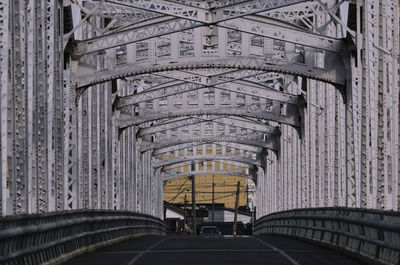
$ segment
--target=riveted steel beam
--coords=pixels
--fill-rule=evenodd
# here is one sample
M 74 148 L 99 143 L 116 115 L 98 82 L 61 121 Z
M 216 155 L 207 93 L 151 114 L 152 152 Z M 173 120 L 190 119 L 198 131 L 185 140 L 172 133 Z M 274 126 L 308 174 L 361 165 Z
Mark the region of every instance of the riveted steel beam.
M 145 91 L 136 94 L 120 97 L 119 96 L 116 107 L 120 109 L 124 107 L 129 106 L 143 102 L 155 99 L 174 95 L 192 91 L 196 91 L 204 87 L 204 86 L 198 84 L 188 83 L 183 83 L 167 87 L 158 89 L 154 89 L 149 91 Z
M 288 108 L 288 113 L 285 115 L 276 112 L 280 110 L 276 110 L 272 112 L 257 109 L 252 109 L 250 105 L 245 107 L 214 108 L 206 109 L 202 108 L 204 107 L 189 109 L 181 109 L 170 111 L 166 113 L 153 113 L 145 115 L 137 116 L 132 116 L 128 114 L 122 114 L 118 122 L 119 129 L 122 130 L 128 127 L 132 126 L 136 126 L 146 122 L 179 117 L 203 115 L 225 115 L 243 117 L 254 118 L 258 119 L 269 120 L 286 124 L 296 127 L 300 127 L 299 118 L 297 112 L 297 108 Z
M 156 168 L 163 167 L 169 165 L 178 164 L 187 161 L 203 161 L 222 160 L 235 161 L 240 162 L 246 164 L 257 166 L 262 166 L 265 164 L 261 161 L 243 157 L 236 156 L 218 155 L 193 155 L 195 156 L 181 157 L 165 160 L 159 160 L 153 159 L 152 167 Z
M 271 19 L 272 18 L 264 18 L 260 16 L 249 16 L 249 17 L 230 20 L 223 22 L 217 24 L 218 26 L 243 32 L 274 39 L 309 47 L 339 53 L 343 51 L 344 41 L 342 40 L 310 32 L 300 28 L 295 27 L 286 23 Z
M 204 116 L 184 118 L 179 118 L 171 120 L 161 124 L 155 124 L 149 127 L 141 128 L 139 129 L 138 136 L 141 137 L 163 131 L 175 129 L 187 126 L 204 122 L 212 122 L 221 124 L 234 126 L 240 128 L 244 128 L 259 131 L 268 134 L 279 134 L 279 130 L 275 127 L 252 120 L 236 117 L 222 117 L 215 115 L 204 115 Z
M 208 141 L 197 141 L 193 142 L 189 141 L 185 143 L 178 143 L 175 145 L 173 145 L 156 149 L 153 150 L 153 154 L 154 156 L 171 152 L 178 151 L 190 148 L 206 145 L 210 144 L 210 142 Z M 241 143 L 233 142 L 214 142 L 216 143 L 211 143 L 216 145 L 216 147 L 227 147 L 250 152 L 259 153 L 263 151 L 263 148 Z
M 212 87 L 220 89 L 224 91 L 228 91 L 266 98 L 286 103 L 297 104 L 298 100 L 298 96 L 285 93 L 269 88 L 257 85 L 247 83 L 243 81 L 239 82 L 230 82 L 226 81 L 224 82 L 220 82 L 220 84 L 214 85 Z M 204 90 L 208 89 L 208 87 L 193 83 L 183 83 L 174 86 L 162 88 L 158 90 L 154 89 L 150 91 L 144 91 L 140 93 L 135 94 L 122 97 L 119 98 L 117 104 L 117 108 L 121 108 L 150 100 L 171 96 L 188 92 L 193 91 Z
M 215 86 L 214 87 L 222 90 L 249 95 L 261 98 L 264 98 L 272 100 L 286 103 L 291 104 L 298 104 L 299 100 L 299 96 L 288 93 L 281 92 L 274 89 L 247 83 L 248 82 L 242 81 L 236 81 L 238 82 L 233 82 L 220 84 Z
M 299 3 L 306 2 L 306 0 L 261 0 L 234 4 L 222 7 L 212 10 L 212 11 L 206 8 L 200 8 L 196 6 L 186 5 L 175 2 L 156 0 L 151 1 L 139 0 L 120 0 L 116 1 L 110 0 L 106 0 L 106 2 L 145 10 L 176 17 L 189 19 L 195 21 L 206 23 L 214 24 L 220 21 L 223 21 L 234 18 L 276 9 L 292 5 Z
M 180 94 L 187 92 L 194 91 L 204 88 L 235 81 L 240 79 L 254 77 L 263 73 L 262 71 L 244 70 L 235 70 L 233 74 L 231 71 L 214 74 L 212 77 L 202 77 L 200 81 L 193 78 L 189 79 L 182 77 L 182 72 L 176 71 L 175 75 L 171 74 L 171 72 L 163 73 L 163 76 L 183 81 L 183 82 L 174 81 L 152 87 L 142 92 L 118 98 L 117 108 L 121 108 L 135 104 L 164 97 Z M 221 89 L 228 90 L 229 86 L 222 86 Z M 243 89 L 243 92 L 235 90 L 234 92 L 244 93 L 248 90 Z M 199 75 L 190 74 L 195 77 Z M 285 93 L 275 92 L 281 94 Z M 247 92 L 248 95 L 251 92 Z M 290 97 L 292 95 L 286 95 Z M 260 86 L 258 87 L 265 88 Z
M 193 175 L 206 174 L 211 176 L 212 175 L 224 175 L 241 177 L 253 180 L 254 181 L 256 180 L 256 176 L 252 175 L 254 174 L 249 174 L 237 172 L 228 171 L 208 170 L 201 170 L 197 171 L 194 171 L 184 172 L 177 174 L 173 174 L 173 175 L 165 173 L 162 173 L 161 176 L 162 181 L 166 181 L 174 179 Z
M 148 21 L 138 23 L 128 29 L 122 30 L 105 35 L 81 41 L 77 42 L 76 47 L 73 52 L 74 56 L 79 57 L 91 53 L 123 45 L 140 41 L 149 40 L 147 39 L 158 37 L 169 34 L 198 27 L 204 25 L 201 23 L 184 19 L 177 19 L 169 17 L 156 17 Z
M 308 1 L 306 0 L 259 0 L 257 1 L 247 1 L 241 2 L 231 5 L 219 8 L 214 11 L 215 13 L 214 23 L 248 15 L 254 14 L 267 11 L 285 7 L 288 6 Z
M 214 160 L 214 162 L 218 162 L 219 163 L 223 166 L 236 167 L 242 168 L 244 170 L 254 170 L 256 167 L 253 165 L 248 164 L 235 161 L 220 160 L 216 159 L 218 160 Z M 183 169 L 187 166 L 191 166 L 196 165 L 191 161 L 186 161 L 172 165 L 164 166 L 163 171 L 164 172 L 176 171 L 177 172 L 183 168 Z
M 159 0 L 145 1 L 147 0 L 105 0 L 105 2 L 123 6 L 128 7 L 150 11 L 161 14 L 174 17 L 183 18 L 194 21 L 206 23 L 212 18 L 212 14 L 209 10 L 192 6 L 184 5 L 176 2 Z
M 254 179 L 256 179 L 257 167 L 253 165 L 239 162 L 235 161 L 221 160 L 213 160 L 213 163 L 219 164 L 219 169 L 212 169 L 215 170 L 231 172 L 245 172 L 255 176 Z M 165 165 L 162 169 L 164 173 L 170 175 L 171 173 L 175 174 L 186 173 L 196 171 L 200 171 L 200 168 L 193 169 L 194 166 L 196 168 L 196 163 L 192 161 L 186 161 L 170 165 Z
M 268 149 L 273 150 L 277 150 L 277 146 L 272 142 L 265 142 L 257 140 L 249 139 L 241 139 L 237 137 L 233 136 L 214 136 L 210 137 L 190 137 L 174 140 L 170 140 L 157 143 L 157 142 L 152 143 L 150 142 L 142 142 L 140 148 L 142 153 L 143 152 L 154 149 L 159 149 L 183 144 L 188 143 L 199 143 L 203 144 L 220 143 L 228 142 L 251 146 L 255 147 Z M 162 150 L 165 151 L 166 149 Z
M 206 76 L 202 76 L 201 74 L 188 72 L 188 70 L 184 71 L 180 71 L 160 72 L 155 75 L 172 78 L 173 79 L 191 83 L 198 84 L 208 87 L 219 84 L 230 82 L 241 79 L 249 78 L 265 73 L 262 71 L 257 71 L 249 69 L 241 70 L 231 70 L 228 72 L 218 73 L 219 70 L 226 70 L 224 69 L 217 69 L 206 68 L 204 69 L 198 69 L 203 71 L 216 72 L 214 74 Z
M 234 57 L 226 57 L 220 56 L 219 60 L 211 59 L 206 57 L 190 58 L 177 58 L 173 60 L 165 60 L 159 61 L 157 65 L 150 65 L 146 63 L 127 64 L 127 65 L 92 74 L 88 73 L 77 74 L 76 79 L 76 89 L 82 89 L 97 84 L 117 79 L 144 74 L 151 74 L 175 70 L 225 68 L 241 70 L 255 70 L 260 71 L 281 73 L 305 77 L 341 86 L 345 85 L 345 68 L 340 58 L 332 57 L 325 69 L 315 67 L 314 61 L 308 61 L 303 64 L 297 62 L 293 57 L 285 61 L 279 60 L 272 58 L 264 58 Z
M 169 16 L 159 17 L 151 17 L 147 20 L 142 21 L 136 21 L 133 26 L 112 32 L 108 34 L 78 42 L 74 55 L 79 56 L 86 54 L 103 50 L 144 40 L 198 27 L 204 26 L 210 24 L 205 20 L 193 19 L 184 15 L 177 18 Z M 270 38 L 286 41 L 306 46 L 337 52 L 341 51 L 342 47 L 342 41 L 332 38 L 320 35 L 314 34 L 303 29 L 298 29 L 283 23 L 279 23 L 268 18 L 263 20 L 255 15 L 245 19 L 237 18 L 232 20 L 232 17 L 241 17 L 245 15 L 243 11 L 231 17 L 227 22 L 226 19 L 218 19 L 218 22 L 214 20 L 213 25 Z M 97 15 L 104 16 L 105 9 L 104 5 Z M 252 13 L 258 13 L 263 10 L 252 10 Z M 96 14 L 96 9 L 92 13 Z M 196 11 L 190 13 L 193 15 Z M 111 8 L 110 12 L 114 12 Z

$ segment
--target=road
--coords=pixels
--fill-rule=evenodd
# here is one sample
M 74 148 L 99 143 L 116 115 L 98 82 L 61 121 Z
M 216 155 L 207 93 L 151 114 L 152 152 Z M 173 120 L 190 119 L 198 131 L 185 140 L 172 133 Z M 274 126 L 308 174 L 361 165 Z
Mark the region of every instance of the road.
M 64 264 L 71 265 L 171 265 L 232 265 L 236 264 L 245 265 L 249 264 L 254 265 L 314 265 L 312 264 L 320 265 L 324 264 L 329 265 L 360 265 L 365 263 L 360 262 L 336 252 L 296 240 L 287 238 L 267 236 L 255 237 L 212 237 L 208 238 L 202 237 L 170 237 L 146 237 L 129 240 L 118 244 L 102 248 L 94 252 L 80 256 L 70 260 Z

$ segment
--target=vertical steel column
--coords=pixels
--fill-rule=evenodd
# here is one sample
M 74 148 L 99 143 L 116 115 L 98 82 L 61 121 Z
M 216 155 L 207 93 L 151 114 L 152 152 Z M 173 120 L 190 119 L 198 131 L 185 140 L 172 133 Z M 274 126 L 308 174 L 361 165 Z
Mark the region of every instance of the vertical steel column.
M 9 177 L 8 154 L 9 150 L 8 137 L 8 103 L 10 96 L 10 92 L 11 88 L 9 80 L 9 57 L 10 35 L 9 29 L 10 27 L 10 22 L 9 17 L 10 11 L 9 0 L 0 1 L 0 159 L 1 163 L 0 170 L 1 185 L 0 196 L 0 210 L 1 216 L 5 216 L 7 213 L 7 203 L 9 199 L 10 193 L 7 183 Z
M 196 236 L 197 232 L 196 223 L 196 204 L 195 200 L 196 196 L 195 187 L 195 175 L 193 175 L 191 176 L 192 180 L 192 197 L 191 195 L 192 202 L 192 236 Z
M 66 155 L 64 152 L 64 110 L 63 106 L 64 98 L 64 86 L 63 82 L 64 78 L 63 73 L 64 62 L 63 41 L 63 27 L 60 26 L 64 24 L 63 18 L 64 18 L 62 1 L 49 1 L 52 3 L 51 10 L 53 18 L 53 26 L 51 34 L 53 38 L 54 51 L 52 60 L 54 64 L 52 67 L 53 71 L 54 85 L 53 83 L 54 97 L 54 103 L 53 107 L 54 111 L 54 127 L 53 131 L 54 135 L 54 159 L 55 157 L 54 166 L 54 185 L 55 207 L 57 211 L 64 210 L 66 202 L 64 193 L 66 184 L 63 173 L 64 171 L 64 156 Z
M 10 33 L 11 37 L 10 54 L 10 82 L 12 87 L 10 95 L 9 107 L 10 111 L 8 132 L 10 136 L 9 140 L 11 156 L 8 162 L 9 172 L 9 181 L 11 189 L 11 205 L 12 213 L 21 214 L 25 212 L 27 195 L 25 187 L 27 186 L 26 178 L 27 174 L 26 151 L 27 153 L 26 130 L 26 115 L 25 111 L 26 105 L 26 88 L 24 83 L 25 79 L 25 66 L 24 62 L 25 56 L 25 27 L 24 23 L 25 19 L 25 2 L 21 1 L 12 1 L 10 4 Z
M 112 162 L 113 160 L 112 167 L 112 193 L 111 197 L 112 203 L 111 209 L 116 209 L 114 210 L 120 209 L 120 205 L 121 191 L 122 193 L 120 184 L 121 186 L 120 180 L 121 182 L 121 177 L 119 173 L 120 165 L 120 147 L 119 134 L 118 130 L 117 123 L 118 116 L 117 111 L 114 111 L 112 117 Z
M 27 94 L 27 129 L 28 153 L 27 165 L 29 174 L 27 186 L 28 194 L 28 206 L 27 213 L 29 214 L 37 212 L 37 191 L 36 193 L 37 185 L 37 171 L 35 170 L 36 160 L 36 150 L 37 146 L 34 140 L 35 131 L 37 130 L 34 120 L 35 112 L 35 93 L 36 81 L 34 77 L 36 76 L 36 51 L 37 47 L 36 43 L 37 37 L 36 1 L 29 1 L 27 8 L 31 10 L 31 12 L 27 14 L 27 21 L 29 21 L 26 26 L 27 29 L 30 34 L 28 34 L 28 43 L 31 43 L 27 47 L 27 57 L 26 59 L 28 80 L 27 78 L 26 84 L 28 89 Z
M 310 124 L 308 133 L 309 137 L 308 149 L 310 150 L 309 155 L 310 155 L 309 162 L 310 167 L 308 176 L 310 185 L 309 189 L 310 199 L 309 207 L 318 207 L 318 192 L 319 194 L 317 178 L 319 177 L 316 166 L 317 162 L 316 148 L 318 144 L 317 140 L 316 128 L 317 114 L 315 94 L 315 81 L 311 80 L 307 80 L 307 94 L 308 98 L 307 98 L 309 114 L 308 119 L 310 120 Z

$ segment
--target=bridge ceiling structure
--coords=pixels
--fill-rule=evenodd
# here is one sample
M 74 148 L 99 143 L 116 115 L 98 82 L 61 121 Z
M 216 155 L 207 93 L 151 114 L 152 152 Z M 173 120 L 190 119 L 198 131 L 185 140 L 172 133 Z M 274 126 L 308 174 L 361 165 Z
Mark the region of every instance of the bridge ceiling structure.
M 218 174 L 244 177 L 253 180 L 257 186 L 257 214 L 261 216 L 276 211 L 297 208 L 340 206 L 389 209 L 395 209 L 399 202 L 399 68 L 398 3 L 394 0 L 383 1 L 305 0 L 223 0 L 211 1 L 189 0 L 89 0 L 39 1 L 5 0 L 0 3 L 1 107 L 1 215 L 48 212 L 83 208 L 98 209 L 124 209 L 162 217 L 163 182 L 174 178 L 200 174 Z
M 280 144 L 279 124 L 291 125 L 301 134 L 301 117 L 304 113 L 305 100 L 298 88 L 298 77 L 307 77 L 333 84 L 339 88 L 345 85 L 344 62 L 340 54 L 344 51 L 344 43 L 341 39 L 311 30 L 300 19 L 307 19 L 306 9 L 322 10 L 320 4 L 303 1 L 267 1 L 248 2 L 240 1 L 233 4 L 222 1 L 214 8 L 212 3 L 195 2 L 135 1 L 86 1 L 87 15 L 101 17 L 108 32 L 96 33 L 74 43 L 72 53 L 78 62 L 76 75 L 74 76 L 76 93 L 78 98 L 91 86 L 117 79 L 120 87 L 129 87 L 130 93 L 118 93 L 113 103 L 117 116 L 116 120 L 120 135 L 129 127 L 137 128 L 140 140 L 139 149 L 141 153 L 152 151 L 152 166 L 163 174 L 164 166 L 191 160 L 197 168 L 199 163 L 210 161 L 215 171 L 215 159 L 246 163 L 259 167 L 265 166 L 265 154 L 269 150 L 279 154 Z M 289 21 L 276 19 L 275 15 L 294 9 L 303 14 Z M 99 53 L 103 56 L 103 64 L 100 70 L 96 59 Z M 236 144 L 232 149 L 237 155 L 230 155 L 231 147 L 223 143 Z M 126 24 L 126 15 L 130 14 L 130 24 Z M 185 144 L 185 149 L 173 150 Z M 294 94 L 288 90 L 296 86 Z

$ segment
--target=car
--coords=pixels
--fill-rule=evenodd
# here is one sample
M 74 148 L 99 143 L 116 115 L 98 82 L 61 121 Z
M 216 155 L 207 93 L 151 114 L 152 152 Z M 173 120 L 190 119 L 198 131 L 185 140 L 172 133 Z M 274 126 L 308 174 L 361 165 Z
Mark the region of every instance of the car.
M 213 226 L 204 226 L 200 228 L 200 235 L 205 236 L 216 236 L 221 235 L 221 233 L 218 228 L 219 227 Z

